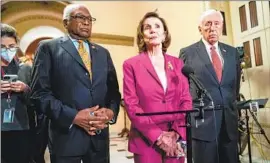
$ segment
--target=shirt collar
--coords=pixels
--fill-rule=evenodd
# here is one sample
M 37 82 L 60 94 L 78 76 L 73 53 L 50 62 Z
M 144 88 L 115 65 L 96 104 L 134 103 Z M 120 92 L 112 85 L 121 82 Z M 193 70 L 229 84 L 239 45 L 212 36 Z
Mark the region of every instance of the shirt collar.
M 73 38 L 69 35 L 67 36 L 72 40 L 70 41 L 78 43 L 78 40 Z M 87 43 L 85 42 L 87 41 L 83 40 L 84 43 Z
M 218 41 L 213 45 L 209 44 L 203 37 L 202 40 L 202 41 L 206 47 L 207 50 L 211 50 L 209 49 L 213 46 L 216 48 L 214 49 L 218 49 Z

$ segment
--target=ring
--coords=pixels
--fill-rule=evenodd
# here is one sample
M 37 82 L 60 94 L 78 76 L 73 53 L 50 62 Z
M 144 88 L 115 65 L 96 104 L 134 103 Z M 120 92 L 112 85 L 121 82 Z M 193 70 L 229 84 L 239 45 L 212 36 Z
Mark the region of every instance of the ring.
M 90 116 L 95 116 L 94 112 L 90 112 Z
M 101 130 L 96 130 L 96 134 L 100 134 L 101 132 Z

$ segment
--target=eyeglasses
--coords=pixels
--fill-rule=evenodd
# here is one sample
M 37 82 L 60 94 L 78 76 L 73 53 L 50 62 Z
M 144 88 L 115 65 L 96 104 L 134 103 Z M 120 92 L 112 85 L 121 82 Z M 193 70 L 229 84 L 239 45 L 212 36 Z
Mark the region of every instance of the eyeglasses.
M 7 52 L 9 50 L 10 52 L 14 52 L 19 48 L 17 47 L 12 47 L 8 48 L 4 47 L 1 47 L 1 52 Z
M 223 23 L 217 22 L 213 22 L 209 21 L 205 23 L 204 26 L 205 28 L 209 28 L 213 27 L 216 28 L 220 28 L 222 24 Z
M 69 16 L 79 22 L 85 22 L 86 20 L 90 22 L 91 22 L 91 23 L 96 21 L 96 18 L 83 16 L 84 15 L 76 15 L 72 16 Z

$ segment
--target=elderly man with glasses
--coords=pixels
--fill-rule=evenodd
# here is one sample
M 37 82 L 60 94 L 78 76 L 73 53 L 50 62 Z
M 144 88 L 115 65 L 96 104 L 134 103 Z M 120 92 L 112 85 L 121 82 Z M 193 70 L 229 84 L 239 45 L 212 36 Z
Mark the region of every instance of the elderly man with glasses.
M 192 137 L 193 159 L 194 163 L 238 163 L 237 148 L 238 128 L 238 111 L 236 105 L 236 101 L 239 93 L 240 75 L 240 63 L 238 54 L 236 48 L 221 42 L 220 38 L 222 34 L 223 24 L 223 17 L 220 11 L 210 9 L 203 12 L 199 20 L 198 28 L 201 35 L 201 40 L 191 45 L 180 50 L 180 58 L 184 60 L 185 64 L 192 68 L 194 70 L 194 74 L 204 86 L 212 98 L 212 101 L 215 107 L 206 107 L 209 111 L 204 113 L 204 121 L 197 121 L 197 126 L 195 119 L 192 118 Z M 190 79 L 190 91 L 194 101 L 194 106 L 199 106 L 197 102 L 200 97 L 195 83 Z M 203 98 L 206 105 L 212 102 L 208 98 Z
M 116 122 L 117 115 L 118 115 L 121 96 L 119 90 L 116 72 L 108 50 L 100 46 L 89 41 L 91 34 L 92 24 L 96 19 L 91 16 L 86 6 L 79 4 L 71 4 L 64 9 L 63 18 L 63 23 L 68 33 L 66 36 L 48 41 L 41 42 L 37 50 L 33 68 L 31 88 L 32 88 L 31 100 L 36 107 L 40 109 L 39 111 L 44 114 L 50 119 L 49 134 L 51 145 L 51 163 L 81 163 L 82 160 L 85 163 L 109 163 L 109 131 L 107 126 Z

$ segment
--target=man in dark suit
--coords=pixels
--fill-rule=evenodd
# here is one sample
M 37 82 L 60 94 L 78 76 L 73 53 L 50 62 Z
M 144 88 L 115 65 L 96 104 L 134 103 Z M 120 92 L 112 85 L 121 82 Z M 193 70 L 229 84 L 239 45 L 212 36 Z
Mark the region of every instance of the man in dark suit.
M 120 99 L 121 99 L 116 73 L 110 54 L 107 49 L 88 41 L 91 35 L 92 22 L 96 20 L 90 14 L 86 6 L 78 4 L 71 4 L 64 9 L 63 22 L 68 34 L 67 36 L 42 42 L 39 46 L 37 50 L 33 68 L 31 89 L 32 87 L 32 93 L 31 98 L 35 106 L 50 119 L 49 132 L 49 136 L 51 143 L 51 163 L 81 163 L 82 160 L 85 163 L 109 163 L 109 131 L 107 127 L 108 122 L 115 123 L 119 110 Z
M 238 117 L 236 105 L 236 100 L 238 93 L 239 86 L 238 85 L 240 71 L 239 60 L 236 48 L 230 46 L 226 44 L 219 42 L 219 38 L 222 33 L 223 22 L 223 18 L 220 12 L 215 10 L 208 10 L 202 14 L 199 25 L 199 30 L 202 36 L 200 41 L 185 48 L 181 49 L 179 57 L 183 59 L 186 64 L 194 69 L 194 74 L 210 94 L 213 99 L 214 107 L 215 111 L 205 112 L 204 121 L 197 126 L 197 128 L 193 122 L 192 134 L 193 138 L 193 155 L 194 163 L 238 163 L 237 148 L 237 129 Z M 192 81 L 190 81 L 190 89 L 193 99 L 194 100 L 198 98 L 196 87 Z M 205 104 L 209 103 L 209 100 L 205 99 Z

